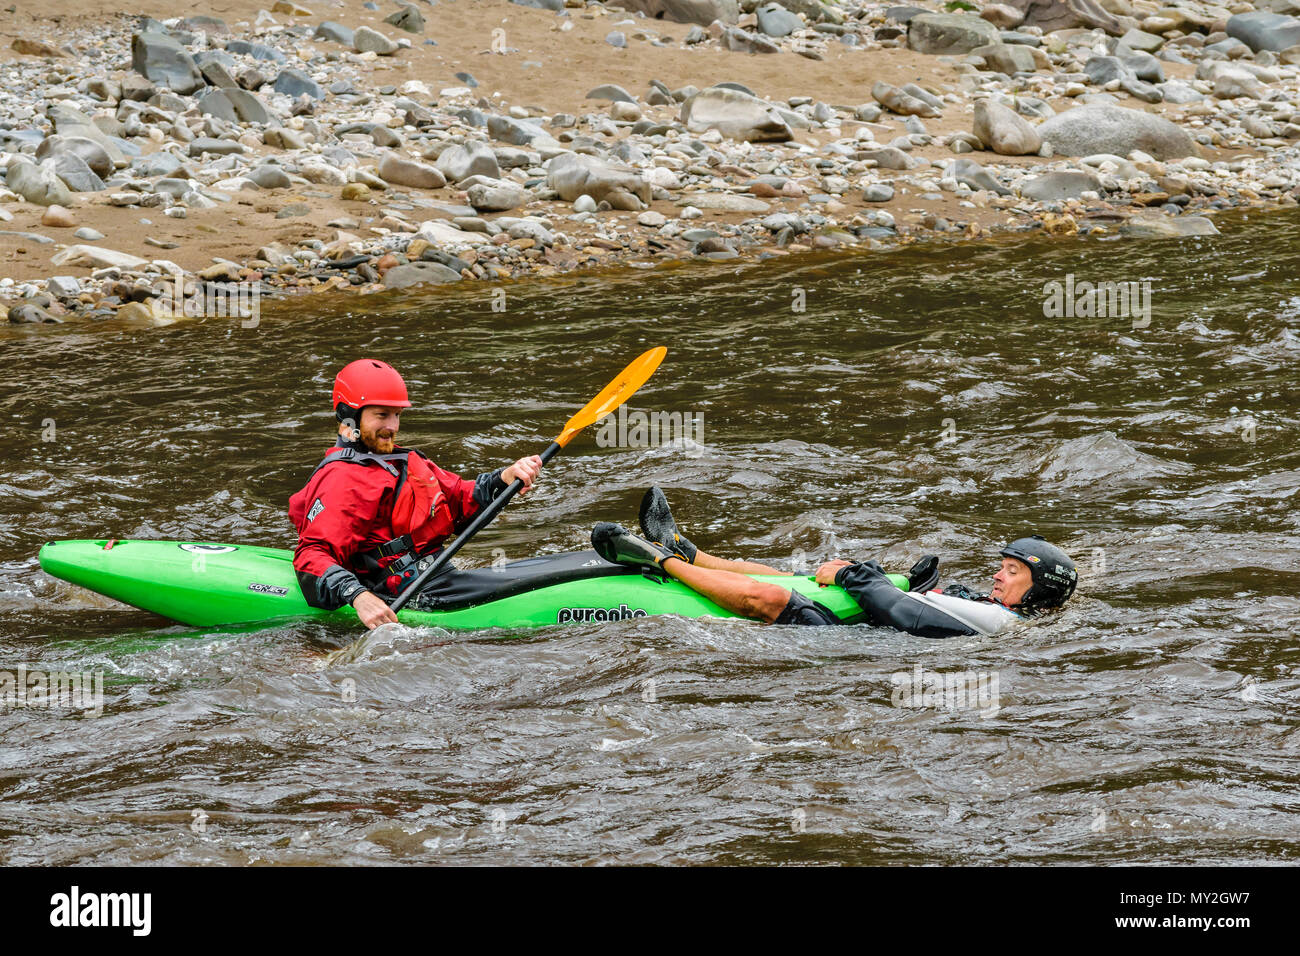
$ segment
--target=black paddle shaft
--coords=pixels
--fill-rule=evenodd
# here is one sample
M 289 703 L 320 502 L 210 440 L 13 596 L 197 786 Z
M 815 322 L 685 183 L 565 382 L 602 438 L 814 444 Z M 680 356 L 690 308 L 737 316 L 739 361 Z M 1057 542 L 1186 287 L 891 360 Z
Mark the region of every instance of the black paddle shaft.
M 485 526 L 489 524 L 523 486 L 522 479 L 516 479 L 496 498 L 477 514 L 467 527 L 431 561 L 427 557 L 416 564 L 421 571 L 390 606 L 394 612 L 400 610 L 419 590 L 423 584 L 441 571 L 458 551 Z M 553 441 L 539 456 L 544 464 L 561 450 L 561 445 Z

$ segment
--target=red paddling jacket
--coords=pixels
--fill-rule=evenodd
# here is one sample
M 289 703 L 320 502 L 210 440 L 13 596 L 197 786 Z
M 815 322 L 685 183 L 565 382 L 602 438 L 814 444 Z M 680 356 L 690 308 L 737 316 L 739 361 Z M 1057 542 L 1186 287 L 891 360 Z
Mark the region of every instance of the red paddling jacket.
M 360 442 L 345 442 L 341 437 L 308 479 L 306 486 L 289 499 L 289 516 L 300 535 L 293 562 L 303 595 L 311 606 L 332 610 L 352 602 L 361 591 L 371 590 L 383 597 L 393 598 L 414 577 L 414 563 L 421 557 L 437 551 L 448 537 L 461 531 L 472 517 L 506 488 L 501 468 L 470 481 L 437 466 L 419 451 L 399 446 L 386 455 L 373 452 Z

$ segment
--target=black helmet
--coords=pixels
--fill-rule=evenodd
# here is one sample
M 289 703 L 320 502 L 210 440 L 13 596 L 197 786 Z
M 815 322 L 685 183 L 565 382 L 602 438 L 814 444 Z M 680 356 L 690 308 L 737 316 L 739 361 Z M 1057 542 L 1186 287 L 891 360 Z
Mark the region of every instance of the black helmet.
M 1077 582 L 1077 572 L 1075 564 L 1062 549 L 1048 542 L 1039 535 L 1034 535 L 1015 540 L 1000 550 L 1001 555 L 1019 560 L 1026 564 L 1031 572 L 1032 585 L 1016 607 L 1029 611 L 1061 607 L 1074 592 Z

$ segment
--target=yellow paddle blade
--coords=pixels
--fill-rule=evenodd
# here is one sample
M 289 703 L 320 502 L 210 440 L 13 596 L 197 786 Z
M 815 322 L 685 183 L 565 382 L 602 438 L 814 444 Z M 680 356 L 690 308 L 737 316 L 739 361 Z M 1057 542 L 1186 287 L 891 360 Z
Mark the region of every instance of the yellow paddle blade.
M 594 423 L 624 404 L 654 373 L 666 355 L 666 347 L 657 347 L 647 351 L 632 362 L 594 398 L 568 421 L 563 431 L 554 441 L 562 448 L 584 428 Z

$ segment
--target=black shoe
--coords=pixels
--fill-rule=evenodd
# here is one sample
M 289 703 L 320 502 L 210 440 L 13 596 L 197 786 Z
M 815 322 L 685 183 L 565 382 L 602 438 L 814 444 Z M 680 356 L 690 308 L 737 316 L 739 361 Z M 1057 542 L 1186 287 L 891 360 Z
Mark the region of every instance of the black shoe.
M 677 556 L 667 548 L 644 540 L 618 524 L 601 521 L 594 526 L 591 535 L 591 543 L 601 558 L 612 563 L 650 567 L 660 567 L 665 559 Z
M 939 578 L 939 558 L 934 555 L 925 555 L 917 562 L 907 574 L 910 592 L 923 593 L 935 587 Z
M 666 496 L 657 486 L 652 486 L 645 494 L 640 506 L 639 520 L 642 531 L 649 540 L 660 544 L 688 563 L 693 563 L 698 550 L 694 544 L 680 534 L 673 518 Z

